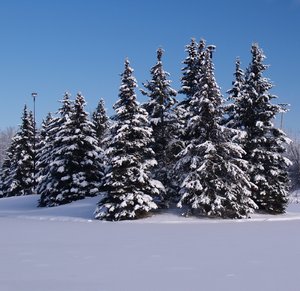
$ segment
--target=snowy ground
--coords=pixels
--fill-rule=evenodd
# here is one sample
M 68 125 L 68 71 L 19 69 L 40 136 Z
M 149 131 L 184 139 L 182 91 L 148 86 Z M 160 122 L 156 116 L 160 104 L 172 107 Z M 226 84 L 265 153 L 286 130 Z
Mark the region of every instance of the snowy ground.
M 300 204 L 290 204 L 287 215 L 269 216 L 256 215 L 250 220 L 229 220 L 185 218 L 171 212 L 138 221 L 116 223 L 96 221 L 91 218 L 98 198 L 93 198 L 54 208 L 36 209 L 37 196 L 0 199 L 0 291 L 147 291 L 199 291 L 204 290 L 221 291 L 296 291 L 300 290 L 299 276 L 300 254 Z

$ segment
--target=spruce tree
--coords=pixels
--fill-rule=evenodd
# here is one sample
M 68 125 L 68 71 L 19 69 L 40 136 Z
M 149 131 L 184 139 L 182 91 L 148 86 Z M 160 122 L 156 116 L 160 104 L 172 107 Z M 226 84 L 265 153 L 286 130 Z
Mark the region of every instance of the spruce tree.
M 49 207 L 69 203 L 76 200 L 85 198 L 87 196 L 94 196 L 99 193 L 100 184 L 103 173 L 101 161 L 101 151 L 98 146 L 98 142 L 96 138 L 96 133 L 93 124 L 88 119 L 88 114 L 84 111 L 85 101 L 82 95 L 78 94 L 74 105 L 71 101 L 67 92 L 62 102 L 63 104 L 59 111 L 61 117 L 53 119 L 49 124 L 48 137 L 49 142 L 45 148 L 45 153 L 50 152 L 50 157 L 45 157 L 41 159 L 41 163 L 48 162 L 44 170 L 38 185 L 38 190 L 41 195 L 39 205 Z
M 236 77 L 232 83 L 232 88 L 226 92 L 229 94 L 228 101 L 230 102 L 225 108 L 225 112 L 226 116 L 225 121 L 226 125 L 232 128 L 240 128 L 240 121 L 238 117 L 239 112 L 239 108 L 238 106 L 239 102 L 243 97 L 244 90 L 245 84 L 245 75 L 243 70 L 241 69 L 240 64 L 240 59 L 238 58 L 237 57 L 235 65 L 236 65 L 234 76 Z
M 25 195 L 32 194 L 34 181 L 33 164 L 34 155 L 33 144 L 33 140 L 34 136 L 32 118 L 31 119 L 32 114 L 28 110 L 25 104 L 22 117 L 22 122 L 19 128 L 12 141 L 12 143 L 7 152 L 5 160 L 2 166 L 1 176 L 2 183 L 1 187 L 2 187 L 1 191 L 4 197 Z
M 190 119 L 185 129 L 186 147 L 178 154 L 179 158 L 176 168 L 180 173 L 184 173 L 184 178 L 180 189 L 181 198 L 178 204 L 179 207 L 186 206 L 188 212 L 211 216 L 216 216 L 224 218 L 243 218 L 248 216 L 256 206 L 249 196 L 251 195 L 250 187 L 253 187 L 246 172 L 247 166 L 247 162 L 242 159 L 243 149 L 237 144 L 232 142 L 236 135 L 235 131 L 221 124 L 224 111 L 222 106 L 223 100 L 214 76 L 214 70 L 211 58 L 214 47 L 209 45 L 204 51 L 197 83 L 197 90 L 187 103 L 188 113 Z
M 174 111 L 174 106 L 176 102 L 175 97 L 177 93 L 174 89 L 171 88 L 171 81 L 167 79 L 170 73 L 164 71 L 162 61 L 163 50 L 160 47 L 157 51 L 157 63 L 151 68 L 150 72 L 152 79 L 148 82 L 143 84 L 147 91 L 141 89 L 141 92 L 149 97 L 149 100 L 142 106 L 147 110 L 149 117 L 149 121 L 153 131 L 153 137 L 154 141 L 152 144 L 152 148 L 155 153 L 155 157 L 158 163 L 154 170 L 154 178 L 162 182 L 168 192 L 166 197 L 162 198 L 166 204 L 170 198 L 173 188 L 172 190 L 170 172 L 174 159 L 172 148 L 176 127 L 176 122 L 177 122 Z
M 37 182 L 42 179 L 43 173 L 43 171 L 47 165 L 48 162 L 50 157 L 50 152 L 46 150 L 49 142 L 48 135 L 49 137 L 49 126 L 53 119 L 52 113 L 48 113 L 46 117 L 42 122 L 42 126 L 40 131 L 39 132 L 38 139 L 36 145 L 36 187 L 37 187 L 39 183 Z
M 251 49 L 252 59 L 250 64 L 246 72 L 244 88 L 240 98 L 236 98 L 236 103 L 237 113 L 235 119 L 237 124 L 241 129 L 246 131 L 247 135 L 243 145 L 246 152 L 245 158 L 250 164 L 249 172 L 253 183 L 257 184 L 257 190 L 252 193 L 253 198 L 261 210 L 270 213 L 276 214 L 284 212 L 288 198 L 289 182 L 287 168 L 290 164 L 290 161 L 284 157 L 285 145 L 289 140 L 283 131 L 274 126 L 273 121 L 276 116 L 280 111 L 281 107 L 270 102 L 277 97 L 269 92 L 273 86 L 271 82 L 263 76 L 264 71 L 269 67 L 263 63 L 265 58 L 264 54 L 257 44 L 253 44 Z
M 94 123 L 89 120 L 88 114 L 85 110 L 86 103 L 84 96 L 80 93 L 78 93 L 75 101 L 74 112 L 71 117 L 71 122 L 70 127 L 76 129 L 73 131 L 74 137 L 74 143 L 75 147 L 72 160 L 73 166 L 73 171 L 77 179 L 73 179 L 74 185 L 78 190 L 78 192 L 85 196 L 94 196 L 99 194 L 104 174 L 104 152 L 98 145 L 99 141 Z
M 10 146 L 8 149 L 7 149 L 3 163 L 1 167 L 0 184 L 0 197 L 4 197 L 11 196 L 13 195 L 9 195 L 11 191 L 11 187 L 13 184 L 13 177 L 11 174 L 12 165 L 13 165 L 15 159 L 14 158 L 15 153 L 14 148 L 15 150 L 14 143 L 14 137 Z
M 194 37 L 192 38 L 190 44 L 186 46 L 186 51 L 188 55 L 184 61 L 183 62 L 184 66 L 182 70 L 183 75 L 181 79 L 182 86 L 178 93 L 183 94 L 188 98 L 192 97 L 197 91 L 198 74 L 199 64 L 199 50 L 202 46 L 203 44 L 205 47 L 205 43 L 202 39 L 200 48 Z
M 106 196 L 101 199 L 95 212 L 95 218 L 105 220 L 115 221 L 129 219 L 135 219 L 144 216 L 150 211 L 157 208 L 156 204 L 153 200 L 154 197 L 159 195 L 163 189 L 162 185 L 158 181 L 151 179 L 150 172 L 151 168 L 157 164 L 154 158 L 154 153 L 150 146 L 152 142 L 152 130 L 148 124 L 148 115 L 145 109 L 140 106 L 136 99 L 135 89 L 137 86 L 136 80 L 133 75 L 133 69 L 131 68 L 128 60 L 126 60 L 119 93 L 119 99 L 114 106 L 116 113 L 109 138 L 107 152 L 109 160 L 109 166 L 105 181 L 105 186 L 107 190 Z
M 38 168 L 42 170 L 38 173 L 39 177 L 38 178 L 37 193 L 41 194 L 39 202 L 39 206 L 43 207 L 47 206 L 48 207 L 55 206 L 73 201 L 77 199 L 83 198 L 76 195 L 72 195 L 69 190 L 69 181 L 65 182 L 65 181 L 70 179 L 70 175 L 65 171 L 65 166 L 68 162 L 69 156 L 62 151 L 62 147 L 67 148 L 67 141 L 69 141 L 69 136 L 64 135 L 73 110 L 73 104 L 70 99 L 70 95 L 67 91 L 64 95 L 63 100 L 59 101 L 63 104 L 58 111 L 58 117 L 54 117 L 47 126 L 46 133 L 47 131 L 45 145 L 42 149 L 42 153 L 38 161 Z M 40 163 L 46 165 L 44 168 L 40 167 Z M 62 194 L 62 189 L 66 190 Z
M 105 100 L 101 99 L 100 100 L 95 111 L 93 112 L 92 117 L 92 121 L 94 124 L 94 125 L 96 132 L 96 136 L 99 141 L 99 146 L 102 147 L 103 145 L 103 139 L 104 139 L 109 127 L 109 119 L 106 113 L 104 101 Z

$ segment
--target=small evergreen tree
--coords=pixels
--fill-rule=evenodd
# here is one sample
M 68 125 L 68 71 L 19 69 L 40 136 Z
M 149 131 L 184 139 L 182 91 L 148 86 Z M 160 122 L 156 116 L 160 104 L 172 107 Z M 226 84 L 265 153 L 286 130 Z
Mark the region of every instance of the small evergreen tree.
M 235 131 L 221 125 L 223 113 L 221 94 L 214 77 L 213 66 L 211 58 L 214 47 L 210 45 L 204 52 L 201 64 L 197 90 L 190 99 L 187 107 L 189 116 L 191 117 L 185 129 L 186 147 L 179 154 L 179 160 L 176 166 L 177 170 L 184 174 L 184 178 L 180 189 L 181 198 L 178 204 L 179 207 L 186 205 L 188 212 L 196 212 L 210 216 L 217 216 L 225 218 L 240 218 L 247 217 L 253 210 L 256 206 L 249 196 L 251 195 L 250 188 L 253 187 L 245 171 L 247 168 L 247 164 L 242 158 L 243 150 L 238 144 L 231 142 L 236 136 Z
M 73 170 L 77 177 L 74 181 L 79 193 L 85 196 L 94 196 L 99 193 L 104 173 L 104 152 L 98 145 L 99 141 L 94 123 L 89 121 L 88 114 L 84 109 L 86 104 L 84 96 L 80 93 L 78 93 L 75 101 L 74 112 L 71 117 L 71 122 L 70 126 L 75 129 L 73 133 L 74 135 L 74 143 L 75 147 L 72 161 L 73 163 Z
M 51 113 L 47 113 L 49 114 L 45 117 L 47 118 L 42 121 L 42 126 L 40 131 L 39 132 L 38 139 L 36 145 L 36 186 L 38 186 L 38 181 L 41 179 L 43 171 L 47 165 L 50 156 L 50 152 L 46 150 L 47 147 L 49 142 L 48 138 L 49 132 L 49 126 L 52 122 L 53 118 Z
M 172 143 L 174 142 L 174 138 L 176 127 L 176 119 L 173 108 L 176 102 L 175 97 L 177 93 L 170 85 L 171 81 L 167 79 L 170 73 L 164 71 L 162 61 L 163 50 L 160 47 L 157 51 L 157 63 L 151 68 L 150 73 L 152 77 L 151 81 L 143 84 L 147 91 L 141 89 L 141 92 L 149 97 L 149 101 L 146 102 L 143 107 L 147 110 L 149 117 L 149 121 L 153 131 L 153 137 L 154 141 L 152 144 L 152 148 L 155 153 L 155 157 L 158 163 L 154 171 L 154 178 L 162 182 L 167 190 L 169 197 L 164 197 L 165 203 L 167 203 L 172 192 L 174 191 L 171 186 L 172 181 L 171 180 L 170 173 L 174 160 L 174 156 L 172 152 Z
M 232 88 L 226 92 L 229 94 L 228 100 L 230 103 L 229 105 L 225 107 L 225 114 L 227 115 L 225 121 L 227 126 L 228 126 L 232 128 L 240 128 L 240 121 L 238 117 L 239 111 L 239 107 L 237 106 L 239 102 L 243 97 L 245 82 L 245 75 L 243 71 L 240 66 L 240 61 L 238 57 L 236 61 L 236 65 L 235 74 L 234 72 L 235 79 L 232 83 Z
M 27 110 L 26 104 L 23 111 L 22 122 L 19 129 L 13 138 L 12 143 L 7 152 L 7 155 L 3 164 L 1 174 L 1 181 L 2 179 L 1 187 L 2 187 L 1 191 L 4 197 L 25 195 L 32 194 L 34 181 L 33 172 L 33 161 L 34 157 L 33 142 L 34 135 L 33 128 L 32 118 L 29 117 L 33 115 Z
M 14 160 L 15 151 L 13 150 L 15 149 L 14 144 L 14 137 L 10 146 L 7 150 L 1 169 L 0 184 L 0 195 L 1 199 L 3 197 L 11 196 L 13 195 L 9 195 L 11 187 L 13 184 L 13 177 L 11 174 L 12 165 Z
M 92 121 L 94 124 L 94 125 L 96 132 L 96 136 L 99 141 L 99 146 L 101 147 L 106 133 L 107 133 L 109 126 L 109 119 L 106 113 L 106 112 L 103 99 L 100 99 L 100 100 L 95 111 L 93 112 L 92 117 Z
M 200 47 L 194 38 L 192 38 L 190 44 L 186 46 L 186 51 L 188 55 L 184 61 L 183 62 L 184 66 L 185 65 L 182 69 L 183 75 L 181 79 L 181 88 L 178 92 L 178 93 L 183 94 L 188 98 L 192 97 L 197 91 L 197 86 L 199 70 L 199 50 L 201 53 L 201 49 L 204 44 L 205 47 L 205 43 L 203 39 L 201 42 L 201 46 Z
M 258 186 L 257 190 L 253 192 L 253 198 L 259 207 L 260 210 L 275 214 L 284 212 L 286 206 L 289 187 L 289 183 L 287 167 L 291 162 L 283 156 L 285 149 L 285 145 L 289 140 L 283 131 L 273 126 L 273 121 L 277 113 L 281 110 L 280 106 L 272 104 L 271 101 L 277 97 L 269 92 L 273 86 L 267 78 L 263 77 L 263 72 L 268 68 L 263 63 L 265 57 L 262 51 L 257 44 L 253 44 L 251 50 L 252 56 L 252 60 L 246 72 L 244 88 L 240 98 L 236 98 L 236 108 L 238 109 L 235 117 L 236 123 L 241 129 L 246 131 L 247 135 L 243 146 L 246 153 L 245 158 L 250 164 L 249 172 L 253 182 Z
M 135 78 L 133 76 L 133 69 L 131 68 L 128 60 L 126 60 L 119 94 L 119 99 L 114 106 L 116 113 L 109 138 L 107 152 L 109 159 L 109 167 L 105 181 L 105 186 L 108 191 L 106 196 L 101 199 L 95 212 L 95 218 L 114 221 L 128 219 L 135 219 L 143 216 L 150 211 L 157 208 L 156 204 L 153 200 L 153 196 L 158 196 L 163 189 L 162 185 L 157 181 L 150 178 L 150 169 L 157 163 L 154 157 L 154 153 L 150 146 L 152 139 L 152 131 L 148 124 L 148 113 L 139 104 L 136 99 L 135 89 L 137 86 Z

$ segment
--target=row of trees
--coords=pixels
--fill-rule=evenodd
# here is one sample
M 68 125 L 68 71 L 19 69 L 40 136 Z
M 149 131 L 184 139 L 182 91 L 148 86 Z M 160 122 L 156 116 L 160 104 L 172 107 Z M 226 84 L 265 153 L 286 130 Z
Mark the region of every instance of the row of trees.
M 186 96 L 180 103 L 176 99 L 177 92 L 171 86 L 168 73 L 164 70 L 162 60 L 163 50 L 158 48 L 156 64 L 150 70 L 151 80 L 143 84 L 145 89 L 141 92 L 149 98 L 143 106 L 138 103 L 136 93 L 137 82 L 127 59 L 119 91 L 119 98 L 114 106 L 115 114 L 110 120 L 106 115 L 102 100 L 90 121 L 84 108 L 85 102 L 83 95 L 78 94 L 74 103 L 67 92 L 62 101 L 62 105 L 55 117 L 49 115 L 43 123 L 35 152 L 33 145 L 34 136 L 32 115 L 25 107 L 21 126 L 13 140 L 2 167 L 1 178 L 1 196 L 26 195 L 35 191 L 40 194 L 39 206 L 54 206 L 103 193 L 95 211 L 95 218 L 109 220 L 133 219 L 142 217 L 152 210 L 175 204 L 186 209 L 186 213 L 227 218 L 243 218 L 258 210 L 275 214 L 284 213 L 289 189 L 288 168 L 290 161 L 284 156 L 285 146 L 289 141 L 284 132 L 273 125 L 274 118 L 281 108 L 270 101 L 276 97 L 269 92 L 273 85 L 262 75 L 267 68 L 263 63 L 264 55 L 256 43 L 251 48 L 252 60 L 245 73 L 241 68 L 238 59 L 236 63 L 235 79 L 229 93 L 229 104 L 225 104 L 214 75 L 213 54 L 216 47 L 207 45 L 203 39 L 198 44 L 193 38 L 186 48 L 187 54 L 182 71 L 182 86 L 178 92 Z

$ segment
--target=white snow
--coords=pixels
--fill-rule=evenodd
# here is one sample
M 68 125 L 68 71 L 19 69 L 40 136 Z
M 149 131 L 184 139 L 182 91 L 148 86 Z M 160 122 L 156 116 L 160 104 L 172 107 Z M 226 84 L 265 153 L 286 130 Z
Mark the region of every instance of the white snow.
M 196 290 L 225 291 L 269 291 L 274 290 L 295 291 L 299 289 L 300 233 L 300 204 L 290 204 L 287 214 L 275 216 L 255 214 L 251 220 L 233 220 L 186 218 L 179 215 L 182 210 L 170 211 L 141 220 L 118 222 L 106 222 L 93 220 L 93 212 L 100 197 L 94 197 L 57 207 L 49 208 L 36 208 L 38 196 L 27 196 L 0 199 L 0 227 L 2 231 L 0 238 L 0 290 L 7 291 L 128 291 L 192 291 Z

